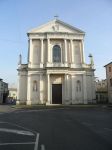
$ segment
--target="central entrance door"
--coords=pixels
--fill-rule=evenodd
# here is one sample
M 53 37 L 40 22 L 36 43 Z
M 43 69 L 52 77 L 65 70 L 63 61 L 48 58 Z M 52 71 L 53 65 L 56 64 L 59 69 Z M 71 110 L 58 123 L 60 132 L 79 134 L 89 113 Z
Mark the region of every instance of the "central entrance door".
M 52 103 L 55 104 L 62 104 L 62 84 L 52 84 Z

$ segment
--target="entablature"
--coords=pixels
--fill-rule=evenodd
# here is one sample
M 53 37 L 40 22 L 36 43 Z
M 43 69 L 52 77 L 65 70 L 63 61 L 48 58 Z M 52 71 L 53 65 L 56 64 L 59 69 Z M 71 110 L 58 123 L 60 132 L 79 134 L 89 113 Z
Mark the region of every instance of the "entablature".
M 83 40 L 84 39 L 84 35 L 82 34 L 67 33 L 63 33 L 59 32 L 57 33 L 53 33 L 49 32 L 51 33 L 31 33 L 27 36 L 29 36 L 29 39 L 68 39 Z

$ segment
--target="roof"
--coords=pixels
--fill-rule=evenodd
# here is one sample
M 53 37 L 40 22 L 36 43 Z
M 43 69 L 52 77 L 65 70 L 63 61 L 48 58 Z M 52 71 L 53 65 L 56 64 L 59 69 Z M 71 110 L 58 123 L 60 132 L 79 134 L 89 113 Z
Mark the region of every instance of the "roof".
M 109 63 L 104 66 L 105 67 L 109 65 L 112 64 L 112 62 Z
M 61 26 L 61 27 L 65 27 L 67 30 L 68 31 L 72 30 L 70 31 L 75 32 L 76 32 L 80 34 L 85 34 L 85 32 L 80 29 L 77 28 L 70 25 L 69 24 L 62 21 L 58 19 L 54 19 L 36 28 L 32 29 L 28 31 L 28 34 L 33 33 L 45 32 L 46 29 L 46 32 L 52 31 L 53 33 L 53 26 L 57 25 L 57 24 Z M 62 32 L 61 28 L 59 31 L 60 32 Z

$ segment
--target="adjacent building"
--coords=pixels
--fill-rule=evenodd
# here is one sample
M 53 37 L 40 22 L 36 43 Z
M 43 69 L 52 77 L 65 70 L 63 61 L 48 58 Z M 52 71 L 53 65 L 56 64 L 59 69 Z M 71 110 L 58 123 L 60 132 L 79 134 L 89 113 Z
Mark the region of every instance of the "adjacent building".
M 96 90 L 96 102 L 99 103 L 108 103 L 108 97 L 107 84 L 107 80 L 106 79 L 104 80 L 96 80 L 95 84 Z
M 20 54 L 18 69 L 18 85 L 17 104 L 25 104 L 29 105 L 34 104 L 84 104 L 93 103 L 95 96 L 95 88 L 94 71 L 94 67 L 93 58 L 90 54 L 90 64 L 86 64 L 85 60 L 84 51 L 84 40 L 85 32 L 62 21 L 58 19 L 55 19 L 41 26 L 31 30 L 27 33 L 28 37 L 28 60 L 27 64 L 22 64 L 22 57 Z
M 111 103 L 112 103 L 112 62 L 111 62 L 104 66 L 106 69 L 106 76 L 107 80 L 108 94 L 108 102 Z
M 6 103 L 9 91 L 8 93 L 8 83 L 3 82 L 3 79 L 0 79 L 0 103 Z
M 17 96 L 17 88 L 9 88 L 9 92 L 8 101 L 6 102 L 10 103 L 14 103 L 15 102 L 16 104 Z

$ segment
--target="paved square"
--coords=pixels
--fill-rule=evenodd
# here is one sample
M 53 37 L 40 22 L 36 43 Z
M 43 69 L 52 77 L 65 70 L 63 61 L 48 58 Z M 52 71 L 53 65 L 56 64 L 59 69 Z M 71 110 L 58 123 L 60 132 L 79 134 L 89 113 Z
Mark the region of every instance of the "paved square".
M 68 107 L 64 108 L 42 109 L 41 110 L 31 109 L 16 111 L 8 113 L 0 114 L 0 149 L 7 150 L 63 150 L 101 150 L 112 150 L 112 110 L 108 110 L 104 108 L 73 108 Z

